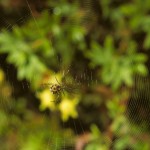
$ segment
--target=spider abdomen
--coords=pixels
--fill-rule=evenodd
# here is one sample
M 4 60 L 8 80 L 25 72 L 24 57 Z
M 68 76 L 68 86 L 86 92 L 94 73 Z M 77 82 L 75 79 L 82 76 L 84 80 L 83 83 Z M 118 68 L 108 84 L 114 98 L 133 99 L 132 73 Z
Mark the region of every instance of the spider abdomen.
M 58 84 L 53 84 L 52 86 L 51 84 L 50 91 L 54 94 L 59 94 L 60 93 L 62 89 L 60 85 Z

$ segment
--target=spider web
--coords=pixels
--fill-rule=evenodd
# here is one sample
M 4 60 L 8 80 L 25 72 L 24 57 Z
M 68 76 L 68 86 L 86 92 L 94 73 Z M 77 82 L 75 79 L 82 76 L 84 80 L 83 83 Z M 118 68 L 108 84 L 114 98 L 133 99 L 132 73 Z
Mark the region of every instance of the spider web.
M 135 122 L 141 125 L 144 128 L 139 128 L 139 133 L 137 133 L 137 137 L 138 139 L 142 138 L 140 136 L 144 129 L 145 131 L 145 126 L 149 125 L 149 115 L 146 115 L 146 118 L 142 118 L 142 113 L 150 114 L 149 113 L 150 107 L 148 101 L 149 103 L 149 90 L 150 88 L 149 83 L 149 79 L 136 76 L 135 81 L 135 89 L 131 92 L 131 97 L 128 103 L 128 107 L 133 109 L 133 111 L 130 110 L 132 109 L 127 110 L 125 114 L 129 119 L 129 127 L 132 131 L 135 125 Z M 71 119 L 66 123 L 58 119 L 58 115 L 54 113 L 52 118 L 55 122 L 55 118 L 57 120 L 60 125 L 63 134 L 55 133 L 53 133 L 53 131 L 57 132 L 57 128 L 52 128 L 56 125 L 52 126 L 49 123 L 46 127 L 48 135 L 47 134 L 48 138 L 45 140 L 47 141 L 45 147 L 40 148 L 42 149 L 51 150 L 63 149 L 61 150 L 72 150 L 76 148 L 76 150 L 80 150 L 80 149 L 76 147 L 81 147 L 80 144 L 77 146 L 75 146 L 75 139 L 72 138 L 72 134 L 69 130 L 65 130 L 71 127 L 73 128 L 76 136 L 80 134 L 82 135 L 86 135 L 86 130 L 80 118 L 75 119 Z M 12 66 L 4 63 L 5 59 L 2 56 L 0 60 L 0 64 L 4 64 L 6 65 L 1 67 L 5 69 L 7 82 L 5 83 L 6 88 L 5 91 L 1 91 L 1 95 L 3 95 L 0 99 L 0 105 L 3 109 L 8 115 L 4 117 L 3 116 L 3 121 L 6 125 L 10 123 L 9 118 L 15 116 L 15 112 L 14 108 L 16 108 L 15 104 L 16 106 L 15 100 L 17 100 L 17 96 L 16 87 L 19 87 L 20 82 L 19 84 L 16 80 L 16 72 L 11 70 Z M 90 86 L 92 84 L 97 84 L 97 79 L 96 82 L 93 78 L 93 72 L 82 68 L 81 73 L 80 71 L 79 76 L 75 75 L 75 80 L 82 86 L 84 82 L 86 88 Z M 33 14 L 33 11 L 29 2 L 26 0 L 25 2 L 27 7 L 28 13 L 26 13 L 26 15 L 19 17 L 19 19 L 15 23 L 22 24 L 27 21 L 25 20 L 30 17 L 34 20 L 35 24 L 35 30 L 39 30 L 38 31 L 42 38 L 42 35 L 41 30 Z M 30 90 L 30 83 L 32 83 L 32 78 L 29 84 L 26 80 L 21 82 L 22 92 L 22 97 L 23 97 L 28 94 L 27 98 L 31 99 L 33 98 L 29 95 L 32 94 Z M 3 18 L 3 21 L 6 25 L 6 30 L 11 30 L 14 25 L 10 24 L 7 20 L 8 19 Z M 49 116 L 51 120 L 52 116 L 49 111 L 44 111 L 42 114 L 42 118 Z M 87 6 L 87 11 L 90 9 L 92 4 L 88 1 L 85 5 Z M 60 61 L 54 50 L 55 57 L 57 60 L 60 65 Z M 11 104 L 7 100 L 9 99 L 10 95 L 12 95 L 12 99 Z M 16 149 L 22 144 L 17 141 Z M 39 103 L 38 102 L 34 102 L 37 108 L 37 112 Z M 37 140 L 33 138 L 33 144 Z M 136 87 L 140 87 L 142 89 L 136 89 Z M 32 128 L 33 131 L 29 130 L 35 134 L 33 129 Z M 7 149 L 11 149 L 8 145 Z M 146 141 L 149 138 L 145 137 Z M 12 124 L 12 130 L 16 131 L 14 130 Z M 89 11 L 90 15 L 92 15 L 94 15 L 90 13 L 90 11 Z M 91 74 L 88 77 L 87 74 Z M 21 116 L 22 116 L 21 112 L 19 112 Z M 3 137 L 1 137 L 3 143 Z M 17 83 L 18 85 L 13 85 Z M 87 18 L 85 18 L 85 22 Z M 51 44 L 54 44 L 51 42 L 50 40 Z M 16 81 L 15 83 L 12 81 Z M 11 90 L 9 89 L 11 86 Z M 29 108 L 32 106 L 28 106 Z M 115 143 L 117 140 L 113 142 Z M 139 113 L 139 115 L 136 114 Z M 50 122 L 53 123 L 53 121 Z
M 19 91 L 15 89 L 21 86 L 22 96 L 21 95 L 22 99 L 25 95 L 30 99 L 32 99 L 31 93 L 31 89 L 30 85 L 32 82 L 32 78 L 29 82 L 25 80 L 21 81 L 22 82 L 17 81 L 16 72 L 16 70 L 12 70 L 11 68 L 12 66 L 11 65 L 6 63 L 6 58 L 5 56 L 1 56 L 1 60 L 0 64 L 2 64 L 1 67 L 5 69 L 6 75 L 6 79 L 4 83 L 9 88 L 10 88 L 8 92 L 12 93 L 7 97 L 7 91 L 2 93 L 2 97 L 0 101 L 2 109 L 8 114 L 4 120 L 5 124 L 10 124 L 9 116 L 11 118 L 16 115 L 15 109 L 16 107 L 16 102 L 18 95 L 17 95 Z M 54 127 L 52 125 L 49 129 L 46 125 L 48 136 L 47 141 L 45 147 L 41 147 L 41 150 L 45 149 L 48 150 L 56 150 L 60 149 L 65 150 L 72 150 L 76 148 L 78 150 L 80 146 L 75 146 L 75 142 L 73 138 L 72 140 L 72 135 L 66 131 L 66 129 L 72 127 L 75 131 L 75 135 L 84 134 L 86 134 L 83 126 L 82 123 L 79 118 L 77 119 L 71 119 L 66 123 L 62 121 L 59 120 L 60 122 L 60 126 L 59 128 L 64 132 L 60 135 L 59 133 L 53 133 L 53 129 L 55 131 L 57 130 L 52 128 Z M 35 24 L 35 30 L 39 30 L 38 31 L 42 38 L 42 36 L 41 29 L 40 29 L 35 17 L 34 18 L 33 12 L 31 6 L 27 0 L 25 0 L 28 12 L 26 15 L 19 17 L 19 18 L 16 22 L 16 24 L 21 24 L 25 23 L 28 18 L 32 18 L 34 20 Z M 82 74 L 81 73 L 79 77 L 75 76 L 75 80 L 81 85 L 81 82 L 87 83 L 88 87 L 91 81 L 94 83 L 92 76 L 92 71 L 90 77 L 87 78 L 86 74 L 87 70 Z M 12 24 L 7 21 L 7 19 L 3 18 L 3 23 L 5 24 L 6 30 L 11 30 L 15 24 Z M 17 141 L 13 142 L 17 145 L 13 146 L 17 149 L 18 149 L 23 146 L 21 145 L 24 143 Z M 41 114 L 43 119 L 44 118 L 48 116 L 52 117 L 49 112 L 50 111 L 46 111 Z M 10 105 L 7 101 L 10 97 L 9 96 L 11 95 L 12 100 Z M 34 129 L 30 129 L 32 130 L 28 131 L 34 135 L 35 134 Z M 37 108 L 35 111 L 39 111 L 38 110 L 38 102 L 34 102 Z M 54 117 L 59 117 L 54 112 L 54 116 L 53 119 L 59 121 Z M 32 143 L 36 142 L 36 138 L 35 140 L 33 135 L 33 142 L 32 140 L 31 143 Z M 58 62 L 59 64 L 59 58 L 55 55 Z M 8 145 L 7 149 L 11 149 L 11 144 L 10 147 Z M 16 131 L 18 130 L 14 130 L 12 125 L 12 129 L 9 130 Z M 21 135 L 25 137 L 27 136 L 23 135 Z M 3 136 L 2 138 L 1 136 L 2 140 L 3 142 Z M 27 107 L 31 107 L 33 106 L 29 106 Z M 22 113 L 21 111 L 20 109 L 20 113 Z M 41 138 L 39 137 L 37 136 L 37 138 Z M 28 148 L 27 145 L 26 148 Z M 16 84 L 18 85 L 13 85 Z M 19 114 L 22 115 L 24 114 Z M 52 120 L 51 123 L 53 122 Z

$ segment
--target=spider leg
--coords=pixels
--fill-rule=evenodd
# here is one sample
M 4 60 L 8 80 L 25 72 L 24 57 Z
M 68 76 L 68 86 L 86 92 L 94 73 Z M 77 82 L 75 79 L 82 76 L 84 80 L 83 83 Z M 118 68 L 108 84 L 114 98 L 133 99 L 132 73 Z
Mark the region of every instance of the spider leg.
M 60 95 L 59 93 L 57 96 L 57 100 L 60 96 Z
M 67 72 L 63 71 L 63 77 L 64 77 L 68 74 L 70 70 L 68 68 Z
M 61 101 L 60 96 L 60 94 L 58 94 L 56 99 L 55 102 L 57 104 Z
M 53 84 L 50 83 L 45 83 L 43 84 L 42 85 L 48 86 Z
M 64 89 L 62 89 L 62 92 L 65 97 Z
M 51 83 L 45 83 L 41 85 L 43 87 L 41 88 L 45 88 L 48 87 L 52 85 Z
M 55 78 L 56 80 L 59 85 L 61 85 L 61 83 L 57 80 L 56 76 Z

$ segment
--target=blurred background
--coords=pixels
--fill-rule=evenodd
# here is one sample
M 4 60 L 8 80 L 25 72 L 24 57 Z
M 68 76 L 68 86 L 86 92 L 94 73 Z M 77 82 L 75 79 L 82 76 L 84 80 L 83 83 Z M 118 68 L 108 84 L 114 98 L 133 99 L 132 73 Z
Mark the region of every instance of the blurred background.
M 0 106 L 0 149 L 3 150 L 150 150 L 150 83 L 149 76 L 150 52 L 150 0 L 95 0 L 35 0 L 0 0 Z M 44 87 L 41 86 L 48 83 L 52 84 L 59 84 L 65 88 L 64 93 L 61 89 L 60 94 L 53 94 L 50 90 L 50 86 Z

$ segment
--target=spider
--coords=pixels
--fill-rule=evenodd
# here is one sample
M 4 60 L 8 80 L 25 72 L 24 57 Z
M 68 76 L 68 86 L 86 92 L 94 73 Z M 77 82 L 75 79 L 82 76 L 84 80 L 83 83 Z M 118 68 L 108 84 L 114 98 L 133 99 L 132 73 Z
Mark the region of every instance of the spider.
M 58 81 L 56 77 L 55 78 L 57 82 L 58 83 L 49 83 L 43 84 L 43 87 L 46 88 L 48 87 L 51 93 L 57 96 L 56 100 L 54 100 L 54 102 L 59 103 L 61 99 L 60 98 L 61 94 L 65 95 L 65 92 L 70 93 L 74 93 L 75 88 L 74 88 L 72 84 L 65 83 L 67 82 L 65 81 L 61 83 Z
M 73 85 L 73 84 L 68 82 L 66 79 L 66 75 L 68 74 L 69 70 L 65 73 L 64 71 L 63 74 L 63 78 L 61 78 L 65 80 L 62 80 L 62 83 L 59 82 L 55 76 L 55 81 L 56 79 L 57 83 L 50 83 L 42 84 L 43 87 L 46 88 L 48 87 L 51 93 L 57 96 L 56 100 L 53 102 L 60 102 L 60 98 L 61 94 L 65 95 L 65 92 L 72 94 L 71 95 L 76 93 L 74 92 L 78 89 L 77 86 Z
M 50 91 L 51 92 L 56 95 L 56 94 L 59 95 L 61 94 L 61 91 L 64 95 L 65 86 L 63 85 L 59 82 L 58 81 L 56 77 L 55 78 L 57 82 L 57 84 L 49 84 L 50 86 L 49 85 Z
M 62 92 L 64 95 L 64 91 L 66 86 L 62 84 L 58 81 L 56 77 L 55 78 L 57 82 L 58 83 L 52 84 L 54 83 L 47 83 L 42 85 L 45 87 L 49 87 L 51 93 L 55 95 L 58 95 L 58 98 Z

